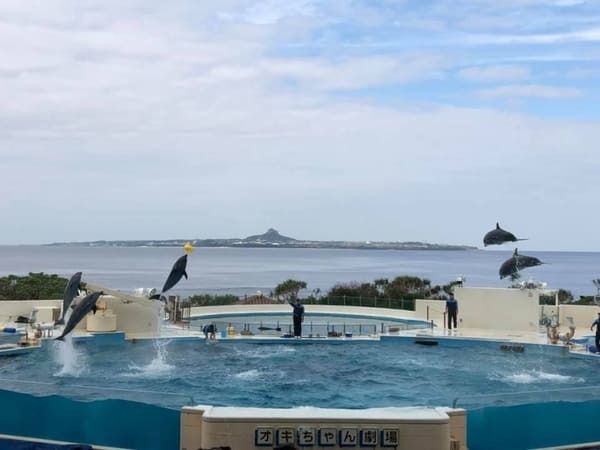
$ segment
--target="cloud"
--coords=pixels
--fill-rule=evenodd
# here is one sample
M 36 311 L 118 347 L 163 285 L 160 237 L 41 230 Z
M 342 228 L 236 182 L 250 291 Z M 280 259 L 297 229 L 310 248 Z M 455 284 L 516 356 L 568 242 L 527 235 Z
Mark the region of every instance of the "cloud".
M 590 28 L 588 29 L 559 33 L 530 34 L 516 35 L 493 35 L 485 34 L 465 36 L 464 43 L 475 45 L 496 45 L 519 44 L 536 44 L 545 45 L 563 43 L 586 42 L 596 42 L 600 41 L 600 28 Z
M 11 220 L 0 223 L 2 243 L 43 242 L 69 240 L 244 236 L 276 225 L 283 233 L 308 239 L 398 239 L 479 244 L 479 234 L 500 216 L 513 222 L 537 220 L 529 207 L 533 201 L 541 211 L 562 212 L 537 235 L 536 245 L 555 245 L 555 236 L 580 217 L 578 236 L 597 235 L 586 214 L 600 193 L 593 181 L 600 159 L 595 150 L 600 137 L 594 117 L 591 124 L 564 117 L 548 121 L 529 115 L 485 107 L 475 98 L 471 107 L 460 106 L 463 98 L 473 98 L 469 81 L 502 84 L 479 92 L 484 100 L 506 97 L 568 99 L 589 107 L 588 88 L 557 86 L 537 62 L 559 54 L 574 56 L 561 62 L 565 72 L 584 68 L 585 54 L 576 45 L 539 47 L 467 45 L 460 39 L 471 35 L 457 27 L 468 2 L 434 2 L 437 8 L 427 21 L 402 22 L 403 15 L 418 17 L 409 3 L 386 2 L 381 8 L 368 2 L 256 2 L 225 0 L 217 6 L 203 2 L 78 2 L 65 0 L 55 3 L 0 2 L 0 95 L 4 102 L 0 114 L 1 175 L 5 189 L 0 197 L 0 213 Z M 534 54 L 537 59 L 530 64 L 505 63 Z M 457 226 L 439 227 L 440 217 L 453 217 Z M 82 204 L 86 214 L 72 213 Z
M 240 17 L 251 23 L 261 25 L 270 24 L 274 24 L 287 17 L 304 16 L 310 16 L 314 14 L 316 8 L 313 1 L 292 1 L 270 0 L 256 3 L 248 7 Z
M 532 84 L 526 84 L 524 85 L 511 85 L 499 86 L 494 88 L 481 90 L 477 91 L 477 95 L 483 98 L 519 98 L 528 97 L 552 99 L 571 99 L 582 95 L 582 90 L 575 88 L 548 86 Z
M 337 61 L 325 61 L 319 58 L 287 60 L 274 60 L 266 61 L 261 64 L 265 71 L 276 77 L 292 80 L 303 84 L 307 89 L 354 89 L 377 85 L 393 83 L 403 83 L 414 80 L 420 80 L 432 77 L 438 70 L 443 67 L 445 58 L 440 55 L 422 55 L 400 54 L 398 55 L 348 58 Z
M 471 67 L 460 70 L 457 75 L 462 78 L 468 81 L 479 82 L 502 81 L 513 81 L 526 79 L 530 77 L 530 71 L 528 67 L 511 65 L 503 65 L 501 66 L 475 67 Z

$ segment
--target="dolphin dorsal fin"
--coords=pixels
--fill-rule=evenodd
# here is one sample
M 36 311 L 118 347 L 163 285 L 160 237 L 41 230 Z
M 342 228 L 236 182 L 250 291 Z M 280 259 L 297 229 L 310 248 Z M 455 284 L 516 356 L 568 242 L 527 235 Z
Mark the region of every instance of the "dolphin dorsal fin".
M 496 228 L 497 230 L 500 229 L 499 222 L 496 222 Z
M 518 250 L 516 247 L 513 254 L 514 257 L 519 256 L 518 254 Z

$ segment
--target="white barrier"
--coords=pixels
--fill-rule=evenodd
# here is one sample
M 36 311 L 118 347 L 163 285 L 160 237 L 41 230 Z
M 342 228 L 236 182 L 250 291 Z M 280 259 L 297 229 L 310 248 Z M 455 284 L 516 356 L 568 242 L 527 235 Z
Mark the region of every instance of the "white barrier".
M 466 449 L 466 411 L 461 409 L 410 407 L 397 407 L 362 409 L 326 409 L 307 407 L 285 409 L 197 406 L 183 408 L 181 419 L 181 450 L 202 450 L 214 448 L 228 448 L 232 450 L 273 449 L 283 448 L 288 449 L 304 448 L 315 449 L 408 449 L 431 450 Z

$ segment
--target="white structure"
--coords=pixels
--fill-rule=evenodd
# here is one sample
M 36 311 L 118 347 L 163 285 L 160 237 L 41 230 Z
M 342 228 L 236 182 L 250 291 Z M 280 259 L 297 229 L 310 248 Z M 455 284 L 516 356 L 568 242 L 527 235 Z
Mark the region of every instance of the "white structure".
M 103 290 L 107 295 L 102 296 L 98 301 L 96 314 L 91 313 L 77 325 L 74 335 L 98 332 L 110 332 L 119 331 L 124 332 L 127 339 L 135 338 L 154 337 L 160 335 L 161 309 L 161 302 L 142 297 L 138 297 L 88 284 L 89 292 Z M 14 325 L 18 316 L 23 316 L 29 318 L 35 317 L 37 323 L 53 324 L 60 316 L 62 305 L 62 300 L 46 300 L 28 301 L 21 300 L 17 301 L 0 301 L 0 326 Z M 75 298 L 75 303 L 82 298 Z
M 461 409 L 410 407 L 399 408 L 395 407 L 349 410 L 351 409 L 325 409 L 310 407 L 286 409 L 197 406 L 182 408 L 180 443 L 181 450 L 228 447 L 235 449 L 279 448 L 287 445 L 296 448 L 317 448 L 340 449 L 348 447 L 378 449 L 394 448 L 428 450 L 466 450 L 466 411 Z

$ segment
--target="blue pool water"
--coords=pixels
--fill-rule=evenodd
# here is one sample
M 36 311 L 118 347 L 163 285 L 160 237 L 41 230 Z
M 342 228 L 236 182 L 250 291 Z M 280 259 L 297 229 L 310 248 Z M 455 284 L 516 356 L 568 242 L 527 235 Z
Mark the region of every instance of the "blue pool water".
M 474 408 L 492 405 L 514 405 L 552 400 L 600 399 L 594 391 L 600 380 L 597 362 L 570 358 L 545 347 L 528 346 L 524 353 L 504 352 L 496 345 L 455 346 L 442 344 L 432 347 L 418 345 L 406 340 L 392 339 L 387 341 L 334 345 L 316 342 L 310 345 L 262 344 L 226 342 L 206 343 L 202 341 L 150 341 L 126 342 L 115 345 L 99 345 L 91 342 L 77 343 L 72 347 L 57 341 L 45 341 L 42 349 L 25 357 L 0 358 L 0 382 L 3 389 L 37 395 L 55 394 L 79 400 L 110 399 L 132 400 L 172 408 L 193 404 L 278 407 L 309 406 L 345 408 L 415 405 L 438 406 L 453 405 Z
M 468 410 L 468 445 L 473 450 L 517 450 L 600 440 L 595 422 L 600 406 L 598 361 L 569 358 L 559 347 L 527 345 L 522 353 L 501 351 L 499 343 L 480 341 L 440 340 L 438 346 L 421 346 L 408 339 L 392 337 L 378 342 L 351 342 L 334 345 L 318 341 L 272 344 L 164 340 L 113 343 L 45 341 L 42 349 L 25 357 L 0 358 L 0 417 L 0 433 L 23 435 L 151 450 L 178 448 L 179 407 L 200 404 L 276 407 L 314 406 L 334 408 L 362 408 L 384 406 L 458 406 Z M 31 428 L 29 419 L 33 411 L 39 427 Z

